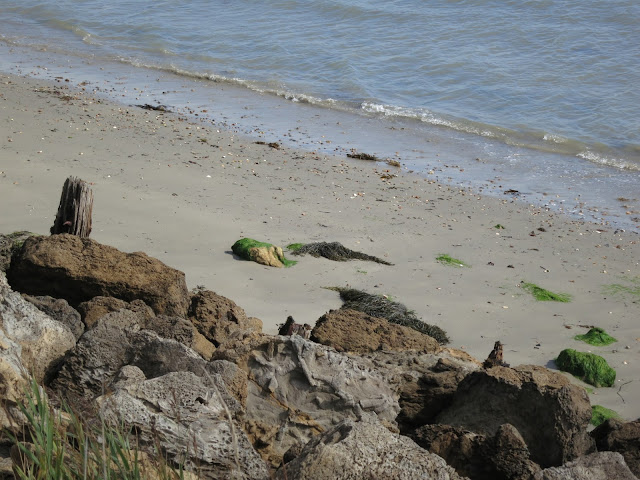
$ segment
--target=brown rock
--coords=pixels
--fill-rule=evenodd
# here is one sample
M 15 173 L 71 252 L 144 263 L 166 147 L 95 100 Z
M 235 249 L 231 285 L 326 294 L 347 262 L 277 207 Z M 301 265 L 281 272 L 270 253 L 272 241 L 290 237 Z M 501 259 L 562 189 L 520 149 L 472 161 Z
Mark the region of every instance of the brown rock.
M 376 318 L 355 310 L 341 309 L 331 311 L 320 318 L 312 332 L 311 339 L 315 342 L 330 346 L 342 352 L 364 353 L 379 350 L 413 350 L 427 352 L 437 352 L 439 348 L 438 342 L 429 336 L 407 327 L 390 323 L 386 319 Z
M 201 290 L 192 295 L 188 313 L 188 317 L 200 333 L 216 347 L 226 342 L 232 333 L 238 331 L 261 331 L 261 322 L 256 318 L 248 319 L 243 309 L 229 299 L 208 290 Z
M 65 299 L 73 306 L 97 296 L 111 296 L 127 301 L 141 299 L 157 313 L 185 317 L 188 305 L 188 294 L 184 274 L 141 252 L 125 253 L 113 248 L 88 239 L 66 234 L 27 238 L 21 250 L 13 256 L 8 280 L 14 289 L 33 295 L 47 295 Z
M 603 423 L 591 432 L 591 436 L 595 439 L 598 451 L 612 451 L 622 454 L 629 468 L 636 476 L 640 476 L 640 420 L 630 422 L 626 422 L 616 419 L 609 419 Z
M 97 296 L 88 301 L 80 303 L 77 308 L 87 328 L 92 328 L 100 318 L 108 313 L 117 311 L 124 309 L 142 314 L 145 319 L 152 319 L 155 315 L 152 309 L 145 304 L 142 300 L 136 300 L 129 302 L 113 297 Z
M 539 366 L 525 365 L 514 368 L 498 367 L 474 372 L 466 376 L 458 386 L 452 405 L 436 418 L 437 423 L 452 425 L 489 436 L 495 435 L 501 425 L 507 423 L 513 425 L 521 434 L 530 450 L 532 460 L 544 468 L 559 465 L 593 451 L 593 441 L 585 431 L 592 415 L 589 399 L 584 389 L 574 385 L 563 375 Z

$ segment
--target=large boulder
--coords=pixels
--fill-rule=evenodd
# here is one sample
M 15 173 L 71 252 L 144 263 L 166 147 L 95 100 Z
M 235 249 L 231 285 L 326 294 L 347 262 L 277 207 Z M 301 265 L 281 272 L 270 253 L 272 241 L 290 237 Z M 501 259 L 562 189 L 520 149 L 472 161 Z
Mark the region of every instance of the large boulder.
M 624 422 L 618 419 L 613 418 L 604 422 L 590 433 L 595 440 L 598 451 L 611 451 L 621 453 L 630 469 L 636 476 L 640 476 L 640 420 L 629 422 Z
M 239 331 L 245 331 L 262 332 L 262 322 L 258 319 L 247 316 L 244 310 L 231 300 L 208 290 L 198 290 L 191 296 L 188 317 L 200 333 L 217 347 L 228 340 L 233 333 Z
M 222 378 L 216 374 L 203 378 L 190 372 L 174 372 L 149 380 L 125 384 L 113 393 L 97 399 L 102 417 L 116 424 L 124 423 L 128 428 L 136 431 L 141 447 L 152 449 L 159 445 L 162 456 L 175 464 L 183 465 L 185 469 L 198 472 L 200 479 L 269 479 L 269 472 L 266 464 L 252 447 L 237 421 L 237 417 L 242 414 L 242 408 L 228 392 Z
M 315 342 L 330 346 L 341 352 L 363 353 L 379 350 L 412 350 L 435 353 L 440 349 L 438 342 L 430 336 L 411 328 L 391 323 L 387 319 L 376 318 L 359 311 L 347 309 L 331 310 L 331 311 L 319 318 L 311 334 L 311 339 Z
M 46 295 L 65 299 L 73 306 L 97 296 L 111 296 L 127 301 L 141 299 L 157 313 L 185 317 L 189 300 L 184 274 L 141 252 L 125 253 L 89 239 L 66 234 L 27 238 L 19 251 L 13 255 L 8 275 L 9 281 L 15 290 L 33 295 Z
M 23 299 L 21 295 L 11 290 L 6 280 L 4 273 L 0 272 L 0 377 L 2 384 L 0 391 L 0 426 L 7 427 L 15 424 L 17 410 L 16 405 L 23 395 L 25 386 L 29 383 L 29 373 L 41 384 L 56 369 L 67 351 L 74 347 L 76 339 L 67 327 L 49 317 L 30 303 Z
M 391 432 L 381 424 L 376 415 L 364 414 L 360 420 L 346 419 L 320 435 L 310 440 L 295 459 L 283 465 L 277 472 L 275 478 L 281 480 L 288 479 L 305 480 L 328 479 L 362 480 L 375 479 L 389 479 L 418 480 L 424 479 L 457 480 L 462 478 L 442 458 L 423 449 L 408 438 Z
M 396 395 L 378 372 L 366 367 L 356 358 L 351 358 L 332 349 L 315 343 L 296 335 L 288 337 L 252 334 L 240 338 L 235 342 L 229 342 L 215 352 L 214 358 L 228 360 L 246 371 L 249 379 L 247 402 L 246 430 L 259 452 L 275 466 L 279 465 L 285 452 L 291 447 L 327 430 L 345 418 L 358 418 L 365 412 L 374 412 L 387 426 L 394 427 L 399 408 Z
M 436 422 L 459 427 L 489 436 L 495 435 L 501 425 L 508 423 L 514 426 L 523 437 L 531 453 L 531 459 L 543 467 L 558 466 L 594 450 L 593 441 L 586 432 L 591 416 L 591 408 L 589 399 L 584 389 L 574 385 L 563 375 L 540 366 L 525 365 L 514 368 L 499 367 L 473 372 L 465 377 L 459 384 L 451 406 L 436 417 Z
M 414 431 L 410 436 L 419 445 L 427 450 L 440 456 L 462 476 L 466 476 L 474 480 L 530 480 L 531 476 L 540 470 L 539 466 L 530 460 L 529 450 L 518 431 L 512 425 L 506 424 L 501 426 L 494 437 L 489 437 L 447 425 L 426 425 Z
M 623 457 L 619 453 L 609 452 L 598 452 L 577 459 L 559 467 L 551 467 L 535 474 L 532 480 L 637 480 L 626 464 Z

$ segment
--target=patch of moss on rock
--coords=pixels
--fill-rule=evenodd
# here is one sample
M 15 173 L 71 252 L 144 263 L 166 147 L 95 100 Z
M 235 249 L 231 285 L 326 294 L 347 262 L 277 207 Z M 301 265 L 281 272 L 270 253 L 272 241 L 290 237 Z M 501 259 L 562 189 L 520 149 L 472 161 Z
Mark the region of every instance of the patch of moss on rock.
M 619 414 L 613 410 L 604 407 L 600 405 L 592 405 L 592 415 L 590 423 L 596 427 L 603 423 L 607 420 L 611 418 L 621 418 Z
M 587 383 L 597 387 L 610 387 L 614 384 L 616 376 L 615 370 L 611 368 L 603 357 L 591 353 L 581 352 L 571 349 L 562 350 L 555 362 L 560 370 L 568 372 Z
M 604 329 L 598 327 L 594 327 L 589 330 L 586 334 L 580 335 L 576 335 L 574 339 L 585 342 L 591 345 L 598 346 L 605 346 L 618 341 L 606 333 Z
M 264 265 L 278 267 L 289 267 L 295 265 L 296 261 L 287 260 L 284 256 L 282 248 L 265 242 L 261 242 L 250 238 L 244 238 L 235 242 L 232 248 L 233 253 L 244 259 L 256 262 Z
M 571 295 L 564 293 L 555 293 L 540 287 L 532 283 L 528 283 L 524 281 L 521 281 L 520 286 L 523 290 L 528 291 L 536 300 L 541 301 L 553 301 L 566 303 L 571 301 Z

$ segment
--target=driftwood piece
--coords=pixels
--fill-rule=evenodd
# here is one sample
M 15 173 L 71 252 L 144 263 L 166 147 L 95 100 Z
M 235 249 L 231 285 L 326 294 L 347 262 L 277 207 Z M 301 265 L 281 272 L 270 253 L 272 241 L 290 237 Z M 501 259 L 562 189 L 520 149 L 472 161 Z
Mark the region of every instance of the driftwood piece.
M 82 180 L 76 177 L 68 177 L 63 186 L 60 202 L 54 224 L 49 231 L 52 235 L 64 233 L 68 233 L 83 238 L 89 237 L 92 227 L 92 217 L 93 195 L 92 191 L 88 184 Z

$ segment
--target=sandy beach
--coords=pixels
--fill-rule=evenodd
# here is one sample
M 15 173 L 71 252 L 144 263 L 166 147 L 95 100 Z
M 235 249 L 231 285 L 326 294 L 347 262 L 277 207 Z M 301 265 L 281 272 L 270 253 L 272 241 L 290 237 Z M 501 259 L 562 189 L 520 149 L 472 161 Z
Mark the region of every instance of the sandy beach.
M 498 339 L 505 344 L 505 361 L 512 365 L 533 364 L 555 368 L 553 360 L 564 347 L 600 354 L 617 372 L 616 387 L 593 389 L 590 401 L 613 409 L 626 419 L 640 418 L 640 235 L 611 226 L 578 221 L 524 202 L 512 193 L 493 198 L 438 183 L 434 178 L 418 176 L 384 163 L 338 157 L 255 143 L 257 139 L 168 113 L 108 102 L 62 80 L 54 83 L 2 74 L 0 78 L 0 233 L 27 230 L 47 235 L 55 215 L 63 182 L 71 174 L 91 183 L 94 192 L 93 239 L 127 252 L 143 251 L 184 272 L 190 288 L 202 285 L 237 302 L 249 315 L 262 319 L 265 333 L 274 333 L 290 314 L 299 323 L 313 324 L 323 313 L 342 305 L 337 293 L 322 287 L 346 286 L 387 295 L 411 308 L 424 322 L 436 324 L 448 332 L 452 347 L 463 349 L 482 361 Z M 333 241 L 389 261 L 392 267 L 364 261 L 337 262 L 305 256 L 293 268 L 277 269 L 239 260 L 231 252 L 231 245 L 243 236 L 283 246 L 296 242 Z M 523 280 L 573 297 L 570 303 L 538 302 L 519 286 Z M 602 327 L 619 341 L 607 347 L 593 347 L 572 339 L 592 326 Z M 463 260 L 469 267 L 455 268 L 435 261 L 440 253 Z M 281 141 L 277 138 L 259 138 L 266 143 Z

